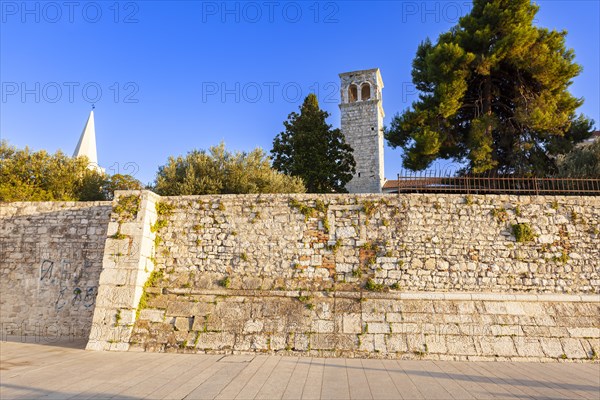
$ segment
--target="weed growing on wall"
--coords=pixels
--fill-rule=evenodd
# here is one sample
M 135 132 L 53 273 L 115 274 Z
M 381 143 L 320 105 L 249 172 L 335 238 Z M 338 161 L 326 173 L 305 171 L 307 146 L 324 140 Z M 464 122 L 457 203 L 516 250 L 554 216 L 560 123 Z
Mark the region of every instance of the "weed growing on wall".
M 315 207 L 314 207 L 316 211 L 322 213 L 326 213 L 328 208 L 327 206 L 322 200 L 318 199 L 316 200 L 315 201 Z
M 522 217 L 522 211 L 520 205 L 516 205 L 518 206 L 515 206 L 515 213 L 517 217 Z
M 261 217 L 261 213 L 258 211 L 254 211 L 253 214 L 252 218 L 250 219 L 250 223 L 254 224 L 258 222 L 259 221 Z
M 301 214 L 305 217 L 305 221 L 308 221 L 308 219 L 313 217 L 316 211 L 316 209 L 309 206 L 303 203 L 302 203 L 295 199 L 291 199 L 289 203 L 290 207 L 295 209 Z
M 165 202 L 157 202 L 155 205 L 155 209 L 157 214 L 157 218 L 154 224 L 150 226 L 151 232 L 155 233 L 154 246 L 155 251 L 160 245 L 163 241 L 162 237 L 158 233 L 161 229 L 165 228 L 168 224 L 168 218 L 173 212 L 174 206 Z M 163 249 L 164 253 L 168 254 L 168 249 Z
M 528 223 L 520 223 L 512 225 L 512 232 L 517 242 L 522 243 L 529 242 L 534 240 L 536 236 L 533 231 L 531 227 Z
M 315 199 L 315 205 L 312 207 L 297 200 L 292 198 L 289 202 L 289 206 L 297 211 L 304 216 L 305 222 L 309 220 L 309 218 L 313 218 L 320 214 L 323 216 L 321 221 L 324 233 L 329 233 L 330 229 L 330 225 L 327 216 L 328 206 L 325 202 L 320 199 Z
M 226 276 L 218 282 L 219 286 L 223 287 L 224 288 L 229 288 L 231 284 L 231 280 L 229 276 Z
M 114 326 L 117 327 L 122 318 L 121 315 L 121 309 L 118 309 L 116 314 L 115 317 L 115 322 Z
M 312 303 L 311 302 L 312 298 L 310 296 L 306 296 L 302 295 L 297 297 L 298 301 L 299 301 L 305 305 L 305 309 L 306 308 L 309 310 L 313 310 L 315 307 L 316 306 Z
M 173 205 L 163 202 L 157 202 L 155 205 L 157 215 L 157 219 L 151 227 L 151 232 L 156 232 L 168 225 L 168 217 L 172 214 L 173 210 Z
M 136 219 L 139 211 L 140 201 L 140 195 L 127 195 L 119 198 L 113 208 L 113 212 L 118 215 L 118 223 L 117 232 L 108 238 L 120 240 L 129 237 L 126 235 L 121 233 L 122 222 L 132 221 Z
M 159 269 L 155 269 L 150 275 L 145 283 L 143 288 L 143 292 L 139 302 L 138 307 L 136 311 L 136 319 L 138 321 L 141 310 L 147 308 L 147 304 L 149 297 L 147 290 L 149 287 L 153 287 L 157 285 L 159 281 L 163 279 L 164 275 L 163 271 Z
M 554 257 L 554 261 L 556 261 L 562 264 L 566 264 L 570 258 L 567 251 L 565 250 L 564 249 L 561 253 L 561 255 L 557 257 Z
M 116 233 L 108 237 L 111 239 L 121 240 L 127 238 L 128 236 L 124 234 L 121 233 L 121 224 L 119 224 Z
M 327 244 L 326 247 L 327 250 L 331 251 L 335 254 L 338 250 L 341 247 L 342 243 L 341 239 L 337 239 L 335 243 L 332 245 Z
M 374 201 L 363 201 L 362 205 L 364 213 L 365 213 L 368 218 L 372 217 L 378 207 L 377 203 Z
M 140 201 L 140 195 L 128 195 L 126 196 L 120 196 L 113 208 L 113 210 L 119 217 L 119 221 L 122 222 L 135 220 L 139 211 Z
M 570 216 L 573 223 L 573 224 L 577 224 L 580 218 L 579 214 L 574 210 L 572 210 Z
M 496 219 L 498 223 L 506 222 L 508 219 L 508 215 L 506 210 L 502 207 L 503 208 L 497 208 L 492 210 L 492 216 Z
M 386 290 L 386 288 L 383 284 L 379 284 L 377 283 L 372 279 L 368 279 L 365 285 L 365 289 L 369 291 L 378 292 L 382 292 Z

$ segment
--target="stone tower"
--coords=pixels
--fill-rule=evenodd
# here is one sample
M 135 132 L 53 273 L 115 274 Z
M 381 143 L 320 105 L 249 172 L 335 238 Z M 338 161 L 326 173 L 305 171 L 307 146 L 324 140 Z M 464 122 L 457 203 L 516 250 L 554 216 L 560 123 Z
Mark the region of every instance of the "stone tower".
M 384 182 L 383 129 L 384 113 L 382 103 L 382 92 L 383 84 L 379 69 L 370 69 L 338 74 L 341 81 L 341 129 L 347 141 L 354 150 L 354 156 L 356 163 L 356 172 L 353 178 L 346 187 L 350 193 L 381 193 Z

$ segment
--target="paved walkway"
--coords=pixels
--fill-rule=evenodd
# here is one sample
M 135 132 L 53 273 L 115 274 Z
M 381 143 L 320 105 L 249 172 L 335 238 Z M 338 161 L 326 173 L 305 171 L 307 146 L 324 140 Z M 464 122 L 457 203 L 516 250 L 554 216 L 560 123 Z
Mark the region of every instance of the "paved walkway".
M 600 364 L 549 363 L 457 362 L 303 358 L 274 356 L 240 356 L 97 352 L 83 351 L 80 342 L 58 345 L 46 345 L 11 342 L 0 342 L 0 399 L 75 398 L 168 399 L 454 399 L 600 399 Z

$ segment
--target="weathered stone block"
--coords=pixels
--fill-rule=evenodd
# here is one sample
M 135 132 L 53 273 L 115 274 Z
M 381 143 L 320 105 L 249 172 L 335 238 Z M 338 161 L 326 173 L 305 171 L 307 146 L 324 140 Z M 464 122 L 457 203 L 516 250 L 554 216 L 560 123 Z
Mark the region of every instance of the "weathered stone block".
M 175 330 L 180 331 L 184 331 L 186 332 L 190 330 L 192 326 L 194 320 L 193 318 L 181 317 L 176 317 L 174 322 L 174 326 Z
M 140 311 L 140 320 L 146 320 L 152 322 L 163 322 L 165 319 L 165 311 L 163 310 L 151 309 L 144 309 Z
M 235 350 L 250 351 L 254 351 L 265 352 L 269 350 L 269 336 L 262 334 L 251 334 L 249 335 L 237 335 L 236 338 L 234 348 Z
M 567 358 L 574 359 L 587 358 L 588 356 L 581 344 L 580 340 L 571 338 L 564 338 L 560 339 L 562 346 L 564 350 L 564 354 L 566 354 Z
M 288 345 L 287 342 L 288 335 L 286 334 L 273 334 L 270 338 L 270 346 L 271 350 L 276 351 L 278 351 L 286 349 Z
M 390 333 L 390 324 L 385 322 L 369 322 L 368 325 L 367 329 L 368 333 L 382 334 L 389 333 Z
M 381 322 L 385 321 L 385 313 L 381 312 L 365 312 L 362 314 L 362 318 L 364 322 L 369 322 L 367 323 L 376 322 Z
M 461 355 L 477 355 L 472 337 L 452 336 L 446 336 L 446 345 L 450 354 Z
M 225 332 L 200 332 L 197 337 L 195 345 L 196 349 L 206 349 L 215 350 L 230 349 L 234 347 L 235 341 L 235 335 L 231 333 Z M 250 349 L 250 345 L 248 345 L 248 349 Z
M 513 339 L 517 352 L 520 357 L 526 357 L 539 358 L 544 357 L 544 353 L 540 344 L 539 339 L 535 338 L 526 337 L 518 336 Z
M 374 335 L 370 334 L 360 334 L 359 336 L 358 334 L 358 339 L 359 343 L 358 350 L 364 352 L 374 352 L 375 348 L 374 337 Z
M 596 327 L 570 327 L 566 328 L 570 336 L 576 338 L 600 338 L 600 328 Z
M 329 320 L 314 320 L 312 323 L 312 331 L 318 333 L 333 333 L 334 331 L 334 325 L 333 321 Z
M 343 314 L 343 333 L 362 333 L 362 322 L 360 314 Z
M 502 302 L 499 302 L 489 301 L 484 303 L 485 309 L 486 312 L 490 314 L 508 314 L 506 306 L 506 303 Z
M 296 351 L 305 351 L 309 349 L 310 340 L 308 334 L 296 333 L 293 337 L 293 349 Z
M 425 350 L 425 346 L 426 342 L 425 335 L 421 334 L 405 334 L 409 353 L 410 352 L 424 352 Z
M 433 302 L 428 300 L 410 300 L 401 302 L 402 308 L 402 313 L 411 313 L 424 314 L 428 313 L 433 314 L 435 311 L 433 306 Z
M 547 357 L 555 358 L 559 358 L 565 353 L 562 347 L 560 340 L 556 338 L 541 338 L 540 343 L 543 351 Z
M 258 320 L 254 319 L 255 320 L 249 320 L 245 323 L 243 331 L 245 333 L 255 333 L 262 332 L 264 323 L 262 320 Z
M 408 352 L 408 347 L 407 343 L 406 336 L 402 334 L 397 334 L 389 334 L 385 336 L 387 349 L 388 351 L 393 353 L 398 352 Z
M 516 315 L 524 315 L 526 314 L 523 308 L 522 303 L 516 302 L 506 302 L 505 304 L 506 308 L 506 312 L 507 314 Z
M 447 352 L 446 339 L 446 335 L 435 334 L 437 335 L 429 335 L 425 336 L 425 340 L 426 348 L 428 353 L 437 354 L 446 354 Z
M 341 298 L 335 300 L 335 312 L 338 314 L 346 314 L 361 313 L 361 304 L 357 301 L 353 299 L 339 299 Z
M 580 339 L 581 344 L 589 359 L 598 360 L 600 359 L 600 338 L 594 338 L 592 339 Z
M 517 355 L 517 350 L 516 352 L 515 346 L 511 337 L 505 336 L 501 336 L 497 337 L 493 336 L 482 336 L 478 342 L 481 347 L 482 354 L 485 355 L 497 356 L 506 357 L 512 357 Z

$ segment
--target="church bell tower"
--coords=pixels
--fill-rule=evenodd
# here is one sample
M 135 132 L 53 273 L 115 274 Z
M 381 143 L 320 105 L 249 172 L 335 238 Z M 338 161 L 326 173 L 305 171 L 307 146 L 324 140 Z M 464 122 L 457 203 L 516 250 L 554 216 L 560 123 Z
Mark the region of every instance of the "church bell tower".
M 347 142 L 354 150 L 353 154 L 356 162 L 356 172 L 351 181 L 347 184 L 346 189 L 351 193 L 381 193 L 384 182 L 383 126 L 384 113 L 382 103 L 382 95 L 383 83 L 379 69 L 370 69 L 338 74 L 341 81 L 341 129 Z

